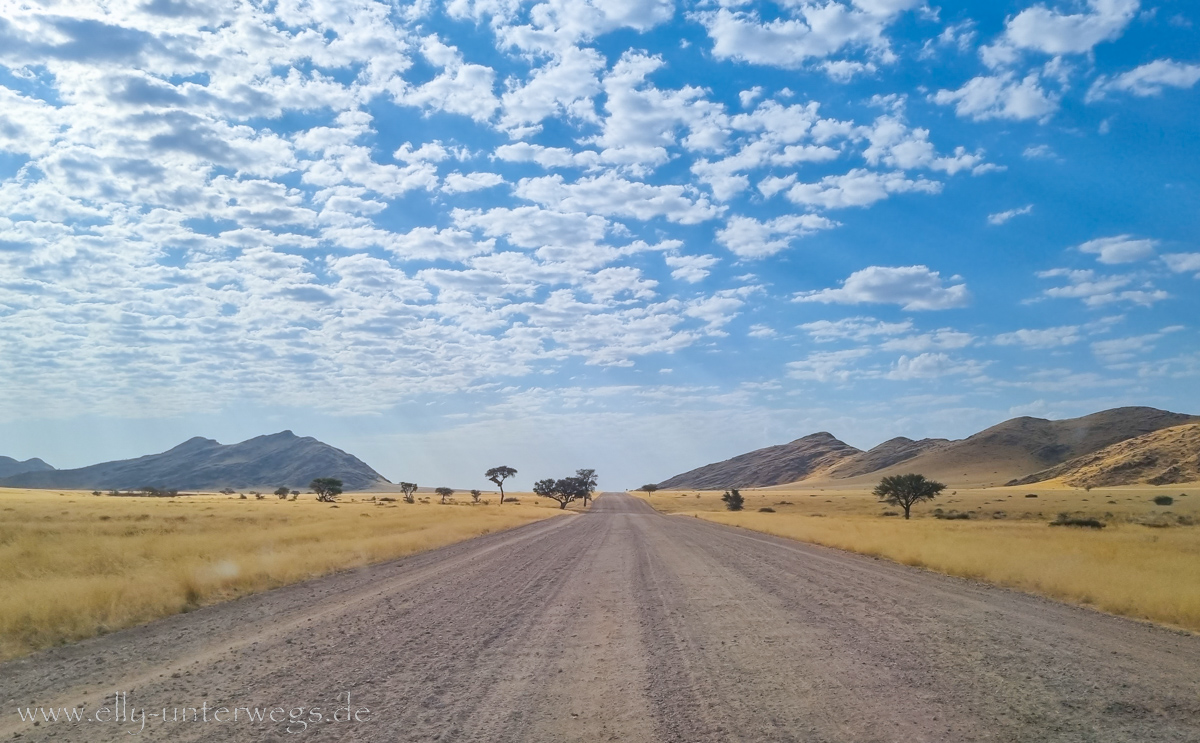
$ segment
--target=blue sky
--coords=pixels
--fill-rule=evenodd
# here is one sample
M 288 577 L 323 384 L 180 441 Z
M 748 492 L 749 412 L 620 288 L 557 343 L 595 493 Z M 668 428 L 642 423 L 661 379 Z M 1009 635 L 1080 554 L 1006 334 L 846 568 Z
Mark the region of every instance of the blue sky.
M 824 429 L 862 448 L 896 435 L 960 437 L 1015 415 L 1066 417 L 1131 403 L 1199 413 L 1200 163 L 1197 7 L 1181 0 L 972 3 L 866 0 L 762 3 L 613 0 L 241 3 L 157 0 L 2 4 L 0 44 L 0 453 L 68 467 L 162 450 L 196 434 L 228 442 L 289 428 L 351 450 L 391 478 L 474 488 L 486 468 L 504 462 L 521 470 L 518 486 L 590 465 L 608 488 L 634 487 L 713 460 Z

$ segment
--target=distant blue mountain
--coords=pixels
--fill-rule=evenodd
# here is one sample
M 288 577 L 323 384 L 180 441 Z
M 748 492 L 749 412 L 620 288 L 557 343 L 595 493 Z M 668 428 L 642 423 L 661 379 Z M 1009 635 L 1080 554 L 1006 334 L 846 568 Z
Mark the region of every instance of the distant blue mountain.
M 334 477 L 342 480 L 347 490 L 359 490 L 389 481 L 356 457 L 311 437 L 298 437 L 289 430 L 275 434 L 260 436 L 237 444 L 223 445 L 215 440 L 195 437 L 163 453 L 66 470 L 56 470 L 42 463 L 43 469 L 24 471 L 0 477 L 0 486 L 35 488 L 93 489 L 134 489 L 144 487 L 185 490 L 217 490 L 227 487 L 239 489 L 287 487 L 301 489 L 317 477 Z
M 0 478 L 2 478 L 30 472 L 53 471 L 55 468 L 38 458 L 33 458 L 23 461 L 19 461 L 6 456 L 0 456 Z

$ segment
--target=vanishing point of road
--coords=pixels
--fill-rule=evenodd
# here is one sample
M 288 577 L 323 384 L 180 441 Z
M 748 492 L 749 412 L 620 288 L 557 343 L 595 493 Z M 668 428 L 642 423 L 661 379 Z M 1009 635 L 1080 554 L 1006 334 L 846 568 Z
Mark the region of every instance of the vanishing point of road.
M 405 558 L 243 598 L 0 665 L 0 741 L 319 741 L 663 742 L 956 743 L 960 741 L 1186 743 L 1200 742 L 1200 638 L 1007 590 L 681 516 L 664 516 L 624 494 L 605 494 L 586 513 L 555 518 Z M 292 726 L 267 720 L 146 722 L 21 722 L 17 706 L 111 706 L 117 690 L 133 710 L 239 707 L 334 709 L 348 694 L 356 719 Z

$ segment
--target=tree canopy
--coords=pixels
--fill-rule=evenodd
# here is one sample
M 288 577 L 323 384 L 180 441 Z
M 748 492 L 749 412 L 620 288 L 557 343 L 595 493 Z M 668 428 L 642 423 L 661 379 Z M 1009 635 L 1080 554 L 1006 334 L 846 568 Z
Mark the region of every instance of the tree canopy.
M 879 499 L 888 504 L 902 507 L 904 511 L 904 518 L 909 519 L 912 505 L 921 501 L 931 500 L 945 488 L 944 484 L 926 479 L 923 475 L 911 473 L 884 477 L 873 492 Z
M 488 469 L 485 473 L 485 478 L 496 484 L 499 489 L 499 501 L 502 505 L 504 501 L 504 491 L 503 484 L 505 480 L 517 474 L 517 470 L 508 466 L 499 466 Z
M 731 511 L 739 511 L 743 509 L 744 505 L 744 499 L 737 488 L 733 488 L 723 493 L 722 500 L 725 504 L 727 509 Z
M 343 491 L 343 481 L 336 478 L 315 478 L 309 485 L 310 489 L 316 493 L 318 502 L 335 502 L 337 498 Z
M 533 492 L 540 497 L 545 497 L 559 502 L 561 509 L 565 509 L 568 504 L 576 499 L 586 497 L 588 485 L 586 481 L 579 477 L 569 477 L 556 480 L 552 478 L 543 479 L 535 483 L 533 487 Z

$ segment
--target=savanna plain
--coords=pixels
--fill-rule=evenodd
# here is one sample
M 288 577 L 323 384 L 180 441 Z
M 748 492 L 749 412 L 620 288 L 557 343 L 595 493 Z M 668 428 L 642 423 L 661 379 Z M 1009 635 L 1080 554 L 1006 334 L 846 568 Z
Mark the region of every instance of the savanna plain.
M 413 554 L 564 513 L 556 505 L 522 494 L 500 506 L 494 493 L 475 504 L 465 492 L 446 504 L 423 492 L 412 505 L 389 493 L 347 493 L 335 504 L 317 502 L 312 494 L 294 499 L 215 494 L 181 495 L 173 498 L 94 495 L 88 492 L 0 489 L 0 660 L 20 656 L 42 648 L 94 636 L 218 602 L 339 571 Z
M 1189 486 L 1138 486 L 1084 489 L 1050 481 L 1030 486 L 949 489 L 932 501 L 915 505 L 909 522 L 902 519 L 899 509 L 881 503 L 869 490 L 850 487 L 793 485 L 740 491 L 745 500 L 743 511 L 730 512 L 722 501 L 720 491 L 659 491 L 652 494 L 637 493 L 661 513 L 692 517 L 877 557 L 950 575 L 982 581 L 1095 608 L 1102 611 L 1198 632 L 1200 623 L 1200 488 Z M 1066 520 L 1097 521 L 1103 529 L 1049 524 Z

